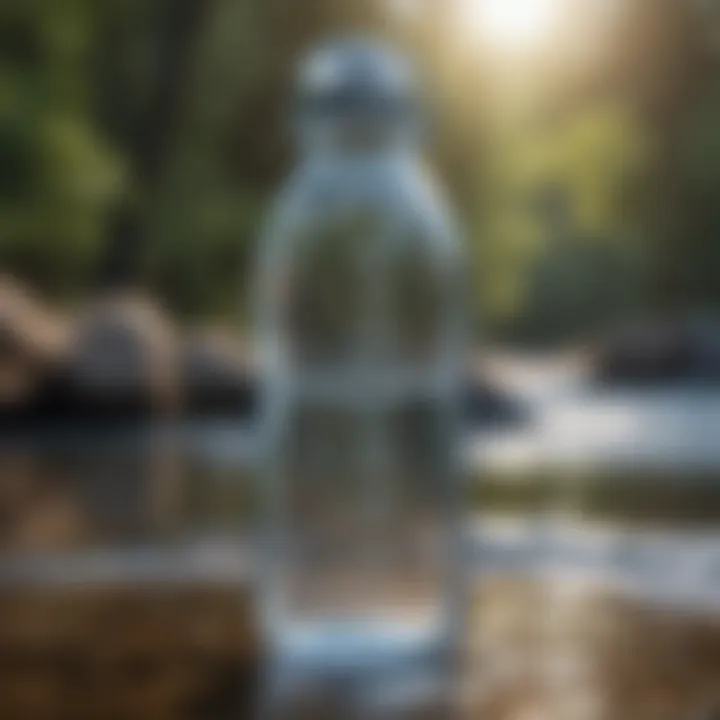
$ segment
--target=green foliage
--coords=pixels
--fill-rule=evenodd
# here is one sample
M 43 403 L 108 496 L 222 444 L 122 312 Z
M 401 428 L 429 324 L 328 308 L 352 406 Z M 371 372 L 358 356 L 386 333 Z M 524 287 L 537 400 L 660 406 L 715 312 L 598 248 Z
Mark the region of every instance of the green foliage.
M 92 31 L 89 19 L 89 2 L 16 2 L 6 4 L 0 12 L 2 42 L 0 52 L 0 254 L 0 262 L 31 278 L 49 290 L 61 293 L 72 292 L 83 282 L 101 241 L 107 208 L 123 185 L 122 161 L 104 139 L 101 128 L 96 124 L 90 99 L 89 44 Z
M 261 213 L 292 158 L 286 125 L 291 69 L 302 51 L 321 36 L 353 29 L 374 30 L 414 49 L 433 85 L 435 104 L 442 109 L 433 157 L 462 212 L 473 257 L 477 314 L 492 331 L 525 340 L 569 339 L 597 330 L 639 308 L 658 306 L 671 296 L 663 288 L 675 286 L 675 300 L 696 306 L 720 303 L 720 103 L 716 86 L 718 54 L 715 42 L 720 23 L 717 3 L 682 3 L 675 0 L 627 0 L 625 20 L 605 33 L 576 21 L 577 37 L 561 39 L 541 58 L 504 58 L 472 43 L 462 44 L 448 3 L 429 4 L 412 14 L 394 15 L 376 4 L 342 0 L 196 0 L 207 16 L 198 43 L 188 48 L 188 72 L 182 77 L 182 97 L 163 142 L 162 161 L 152 181 L 138 168 L 137 153 L 145 138 L 143 120 L 166 79 L 162 44 L 173 34 L 181 2 L 161 0 L 6 0 L 0 7 L 0 264 L 60 298 L 88 295 L 99 261 L 113 240 L 113 219 L 121 207 L 129 208 L 143 240 L 134 275 L 180 314 L 205 316 L 237 312 Z
M 485 156 L 486 190 L 490 188 L 490 199 L 484 203 L 479 236 L 478 301 L 487 319 L 502 328 L 519 329 L 524 337 L 568 337 L 603 326 L 640 300 L 642 260 L 642 241 L 633 230 L 638 205 L 631 200 L 642 179 L 648 151 L 641 126 L 626 110 L 613 104 L 597 104 L 577 111 L 550 124 L 529 120 L 510 129 L 506 123 L 493 133 L 494 141 Z

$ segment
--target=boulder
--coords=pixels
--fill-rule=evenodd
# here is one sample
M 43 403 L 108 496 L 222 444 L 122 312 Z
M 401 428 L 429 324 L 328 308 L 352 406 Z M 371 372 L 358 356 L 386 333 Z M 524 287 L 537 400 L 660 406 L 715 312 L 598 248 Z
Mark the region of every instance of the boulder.
M 179 407 L 180 389 L 178 366 L 178 345 L 174 328 L 170 320 L 155 303 L 140 295 L 127 293 L 100 299 L 93 303 L 76 323 L 63 374 L 71 397 L 70 403 L 81 415 L 132 416 L 172 412 Z
M 466 381 L 464 403 L 464 410 L 466 422 L 474 429 L 489 427 L 496 427 L 511 428 L 523 425 L 530 420 L 529 409 L 518 399 L 500 387 L 495 385 L 480 375 L 471 374 Z
M 238 337 L 230 330 L 215 328 L 197 332 L 188 338 L 183 349 L 180 364 L 186 411 L 191 415 L 226 414 L 249 416 L 256 410 L 256 379 L 249 361 L 249 353 Z
M 595 353 L 594 370 L 595 377 L 602 382 L 611 383 L 646 384 L 691 381 L 705 381 L 712 382 L 720 380 L 720 322 L 689 320 L 678 321 L 657 321 L 627 325 L 611 335 L 601 343 Z
M 0 416 L 24 412 L 37 402 L 47 379 L 62 356 L 67 340 L 67 323 L 47 308 L 42 301 L 19 282 L 7 276 L 0 276 Z

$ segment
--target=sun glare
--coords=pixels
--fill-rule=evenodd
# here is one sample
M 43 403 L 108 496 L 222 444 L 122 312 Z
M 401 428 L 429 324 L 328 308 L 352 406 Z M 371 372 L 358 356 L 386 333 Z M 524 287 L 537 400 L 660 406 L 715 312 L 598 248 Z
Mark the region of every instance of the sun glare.
M 517 49 L 522 50 L 531 48 L 548 36 L 557 20 L 560 0 L 460 0 L 463 7 L 464 21 L 470 23 L 479 30 L 486 42 L 503 49 Z

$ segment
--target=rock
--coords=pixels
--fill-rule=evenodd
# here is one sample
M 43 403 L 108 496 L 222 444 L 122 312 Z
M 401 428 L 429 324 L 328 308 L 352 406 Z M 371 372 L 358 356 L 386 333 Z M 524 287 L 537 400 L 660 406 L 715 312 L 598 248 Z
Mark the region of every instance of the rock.
M 482 427 L 512 427 L 521 425 L 529 420 L 529 411 L 520 401 L 498 387 L 496 387 L 481 377 L 472 375 L 467 378 L 465 391 L 464 408 L 466 421 L 475 429 Z
M 0 415 L 27 411 L 39 398 L 47 378 L 59 361 L 67 341 L 67 323 L 48 309 L 42 302 L 20 283 L 7 276 L 0 276 Z
M 0 718 L 65 717 L 103 718 L 112 707 L 113 717 L 144 718 L 253 717 L 249 710 L 256 702 L 261 651 L 248 585 L 239 582 L 209 583 L 188 573 L 185 581 L 169 583 L 140 581 L 129 567 L 111 583 L 76 582 L 65 585 L 3 585 L 0 597 Z M 568 718 L 605 717 L 617 720 L 677 720 L 681 718 L 713 718 L 720 699 L 720 623 L 717 617 L 662 611 L 614 599 L 596 591 L 567 592 L 567 587 L 488 575 L 478 588 L 469 633 L 469 656 L 461 686 L 463 718 L 491 720 L 538 717 Z M 434 718 L 445 720 L 449 715 L 437 713 Z M 322 712 L 309 716 L 322 720 Z
M 87 312 L 77 321 L 66 363 L 64 375 L 71 396 L 69 403 L 81 415 L 128 416 L 149 415 L 172 412 L 179 407 L 181 395 L 178 362 L 178 345 L 173 325 L 157 305 L 141 295 L 123 294 L 104 298 L 91 305 Z
M 258 377 L 249 360 L 249 352 L 238 336 L 229 329 L 213 328 L 196 331 L 181 341 L 172 321 L 147 297 L 130 293 L 110 295 L 94 301 L 72 324 L 49 312 L 43 305 L 19 284 L 0 277 L 0 422 L 18 428 L 20 419 L 63 424 L 69 421 L 131 420 L 182 411 L 190 415 L 228 415 L 252 419 L 258 407 Z M 466 380 L 465 411 L 467 421 L 474 426 L 518 424 L 526 419 L 525 409 L 514 398 L 473 373 Z
M 687 381 L 705 381 L 712 382 L 720 380 L 720 323 L 713 321 L 700 321 L 695 318 L 681 321 L 649 322 L 626 326 L 606 339 L 595 353 L 595 377 L 602 382 L 615 383 L 648 384 Z
M 181 360 L 181 374 L 186 410 L 191 415 L 202 414 L 251 416 L 256 409 L 257 397 L 257 382 L 248 360 L 249 354 L 237 336 L 227 329 L 209 329 L 194 334 L 185 342 Z
M 198 587 L 190 583 L 183 586 L 134 587 L 131 581 L 127 586 L 110 588 L 85 586 L 48 590 L 5 590 L 0 600 L 0 715 L 4 718 L 103 718 L 111 707 L 114 718 L 244 717 L 252 698 L 258 659 L 257 644 L 247 607 L 247 598 L 235 588 Z

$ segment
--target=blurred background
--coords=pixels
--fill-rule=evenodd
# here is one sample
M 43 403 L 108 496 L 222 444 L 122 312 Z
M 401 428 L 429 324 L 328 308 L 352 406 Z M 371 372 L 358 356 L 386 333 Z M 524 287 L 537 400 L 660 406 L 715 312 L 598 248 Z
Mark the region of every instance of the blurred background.
M 467 497 L 475 513 L 472 561 L 481 581 L 477 658 L 493 669 L 467 681 L 474 703 L 490 718 L 519 718 L 551 701 L 571 704 L 551 717 L 710 718 L 720 710 L 720 254 L 720 2 L 713 0 L 89 0 L 5 0 L 0 7 L 0 714 L 3 718 L 86 717 L 113 717 L 226 717 L 250 702 L 259 653 L 250 614 L 239 598 L 250 599 L 246 552 L 253 497 L 251 478 L 255 381 L 249 352 L 248 279 L 263 212 L 294 160 L 290 121 L 293 68 L 309 46 L 326 37 L 360 32 L 381 36 L 409 52 L 428 81 L 428 155 L 461 219 L 470 262 L 476 352 L 467 374 L 467 448 L 471 479 Z

